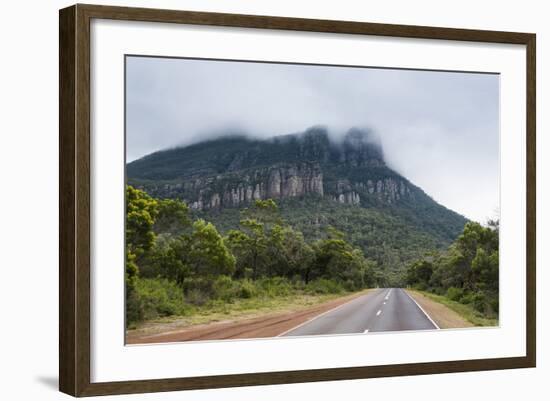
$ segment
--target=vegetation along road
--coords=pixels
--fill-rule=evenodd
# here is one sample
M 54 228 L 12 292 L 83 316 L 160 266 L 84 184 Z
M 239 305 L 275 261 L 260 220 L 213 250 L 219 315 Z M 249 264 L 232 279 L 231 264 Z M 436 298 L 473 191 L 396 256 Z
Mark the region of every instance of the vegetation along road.
M 441 328 L 449 328 L 498 325 L 499 301 L 499 221 L 488 221 L 486 225 L 470 221 L 436 202 L 420 188 L 386 164 L 381 145 L 367 130 L 350 129 L 343 141 L 333 142 L 324 128 L 312 128 L 301 134 L 262 140 L 231 136 L 154 153 L 127 164 L 128 184 L 126 190 L 126 326 L 128 343 L 160 342 L 272 337 L 281 335 L 322 334 L 428 329 L 435 327 L 422 310 Z
M 127 340 L 128 344 L 229 339 L 280 337 L 366 333 L 389 331 L 424 330 L 436 330 L 442 328 L 453 328 L 472 327 L 471 323 L 452 310 L 437 302 L 431 301 L 415 292 L 399 288 L 387 288 L 363 291 L 297 310 L 274 313 L 248 318 L 239 318 L 180 327 L 172 323 L 158 324 L 146 330 L 130 330 Z

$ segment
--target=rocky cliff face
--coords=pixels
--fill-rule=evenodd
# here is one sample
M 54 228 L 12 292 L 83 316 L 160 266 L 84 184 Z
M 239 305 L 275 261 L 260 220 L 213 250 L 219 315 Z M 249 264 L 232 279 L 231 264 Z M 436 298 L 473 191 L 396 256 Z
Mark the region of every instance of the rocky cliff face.
M 361 204 L 361 194 L 365 197 L 371 196 L 381 202 L 389 204 L 395 203 L 403 199 L 414 200 L 414 192 L 406 180 L 390 178 L 385 178 L 374 181 L 369 179 L 364 182 L 349 183 L 349 180 L 338 180 L 336 193 L 329 198 L 343 204 L 348 204 L 357 205 Z
M 231 172 L 211 177 L 189 179 L 182 183 L 149 184 L 143 187 L 154 196 L 165 197 L 176 197 L 185 200 L 192 209 L 199 210 L 213 209 L 225 207 L 238 207 L 246 205 L 254 200 L 273 199 L 284 199 L 311 195 L 324 197 L 322 170 L 318 163 L 298 163 L 300 164 L 279 165 L 243 171 Z
M 311 196 L 327 199 L 342 204 L 353 205 L 394 204 L 404 201 L 412 201 L 421 191 L 385 164 L 381 143 L 369 132 L 352 128 L 340 143 L 331 141 L 325 129 L 313 128 L 301 134 L 284 136 L 262 141 L 238 137 L 226 138 L 188 147 L 159 152 L 128 164 L 129 183 L 145 190 L 155 197 L 179 198 L 187 202 L 194 210 L 205 210 L 245 206 L 256 199 L 284 199 Z

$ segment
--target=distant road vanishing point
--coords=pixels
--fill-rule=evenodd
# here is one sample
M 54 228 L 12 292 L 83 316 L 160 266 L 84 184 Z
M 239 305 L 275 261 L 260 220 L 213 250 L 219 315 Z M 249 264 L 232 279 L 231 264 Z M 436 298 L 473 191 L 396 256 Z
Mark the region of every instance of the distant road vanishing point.
M 377 289 L 315 317 L 281 334 L 280 336 L 326 335 L 335 334 L 414 330 L 432 330 L 440 329 L 427 313 L 401 288 L 390 288 L 388 289 Z

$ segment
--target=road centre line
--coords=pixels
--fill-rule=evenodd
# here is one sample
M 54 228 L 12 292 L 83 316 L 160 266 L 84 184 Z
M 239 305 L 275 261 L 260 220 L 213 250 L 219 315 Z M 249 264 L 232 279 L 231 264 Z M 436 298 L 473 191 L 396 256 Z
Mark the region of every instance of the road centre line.
M 309 319 L 296 326 L 289 329 L 281 333 L 274 337 L 281 337 L 305 325 L 310 323 L 319 318 L 331 312 L 333 312 L 359 299 L 369 294 L 369 292 L 365 293 L 367 294 L 361 295 L 346 302 L 336 307 L 324 312 Z
M 379 310 L 376 315 L 377 316 L 379 316 L 382 312 L 383 311 Z

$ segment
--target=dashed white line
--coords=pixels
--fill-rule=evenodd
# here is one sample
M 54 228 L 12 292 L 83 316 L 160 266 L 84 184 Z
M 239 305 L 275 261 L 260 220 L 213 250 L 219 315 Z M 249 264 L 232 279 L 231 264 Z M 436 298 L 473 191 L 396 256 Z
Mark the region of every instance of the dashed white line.
M 382 312 L 383 311 L 379 310 L 376 315 L 377 316 L 379 316 Z
M 367 329 L 362 333 L 368 333 L 369 331 L 369 329 Z
M 312 322 L 317 319 L 322 317 L 343 307 L 351 303 L 360 299 L 369 294 L 370 293 L 366 293 L 350 300 L 336 307 L 326 311 L 307 320 L 277 335 L 276 337 L 281 337 L 303 326 Z

